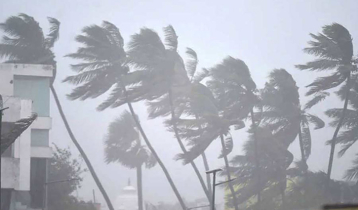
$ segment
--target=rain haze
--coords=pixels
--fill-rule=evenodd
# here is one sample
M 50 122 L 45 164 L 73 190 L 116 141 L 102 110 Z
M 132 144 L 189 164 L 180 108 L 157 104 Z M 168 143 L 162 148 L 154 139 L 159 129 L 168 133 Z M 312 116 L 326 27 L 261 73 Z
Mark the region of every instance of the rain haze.
M 124 40 L 124 49 L 128 51 L 128 45 L 133 34 L 140 33 L 141 28 L 148 28 L 154 30 L 164 42 L 166 36 L 162 29 L 169 25 L 173 26 L 178 40 L 177 51 L 184 61 L 189 59 L 185 52 L 188 47 L 196 51 L 198 62 L 197 69 L 210 68 L 222 62 L 228 55 L 245 62 L 258 89 L 263 89 L 268 81 L 270 72 L 275 69 L 285 69 L 296 82 L 300 97 L 300 103 L 303 107 L 312 97 L 305 96 L 309 88 L 305 87 L 319 76 L 327 76 L 328 72 L 301 71 L 294 65 L 303 64 L 318 58 L 303 51 L 312 39 L 310 33 L 317 34 L 322 32 L 322 26 L 338 23 L 348 29 L 353 39 L 354 56 L 357 56 L 358 38 L 358 1 L 329 1 L 325 0 L 307 1 L 263 0 L 259 1 L 167 0 L 134 0 L 130 1 L 116 0 L 104 0 L 100 1 L 90 0 L 63 1 L 18 0 L 8 1 L 2 0 L 1 5 L 0 22 L 4 22 L 8 17 L 24 13 L 35 18 L 46 34 L 51 29 L 47 17 L 53 17 L 60 21 L 60 36 L 53 49 L 57 67 L 56 79 L 54 83 L 58 96 L 73 132 L 92 164 L 113 205 L 130 179 L 133 186 L 137 186 L 136 170 L 124 166 L 117 162 L 107 163 L 105 156 L 105 141 L 109 125 L 125 111 L 130 111 L 125 104 L 117 108 L 109 108 L 98 112 L 96 107 L 110 96 L 110 90 L 94 99 L 78 100 L 69 100 L 67 96 L 76 86 L 62 81 L 68 76 L 77 74 L 71 69 L 71 65 L 82 61 L 65 56 L 71 53 L 75 53 L 81 45 L 75 39 L 81 32 L 83 28 L 94 24 L 101 25 L 104 20 L 117 26 Z M 205 194 L 191 165 L 175 159 L 179 153 L 183 153 L 174 134 L 164 123 L 171 115 L 149 120 L 146 101 L 142 100 L 132 105 L 149 140 L 166 167 L 183 199 L 187 202 L 192 202 L 198 199 L 207 199 Z M 325 142 L 333 137 L 335 128 L 328 125 L 333 120 L 323 113 L 330 108 L 343 108 L 343 102 L 333 92 L 337 89 L 332 89 L 330 96 L 310 109 L 309 113 L 315 114 L 325 122 L 326 126 L 317 130 L 311 129 L 312 146 L 311 154 L 307 160 L 308 167 L 312 172 L 327 171 L 331 146 Z M 163 203 L 176 204 L 178 200 L 160 166 L 156 164 L 153 168 L 147 169 L 143 167 L 143 192 L 144 200 L 153 204 Z M 49 134 L 50 144 L 54 143 L 61 148 L 69 147 L 75 159 L 80 155 L 70 138 L 56 106 L 54 99 L 50 97 L 50 115 L 52 119 L 52 127 Z M 93 200 L 93 189 L 98 203 L 102 203 L 102 209 L 109 209 L 91 174 L 87 171 L 83 175 L 82 187 L 73 192 L 74 196 L 85 201 Z M 350 168 L 358 150 L 357 142 L 340 158 L 335 155 L 331 178 L 337 180 L 342 180 L 346 170 Z M 232 151 L 228 156 L 229 161 L 236 155 L 244 155 L 243 146 L 248 140 L 248 133 L 251 123 L 250 118 L 244 120 L 246 127 L 240 130 L 230 129 L 234 145 Z M 205 151 L 210 169 L 225 168 L 224 158 L 218 158 L 222 150 L 220 139 L 216 138 Z M 290 167 L 294 167 L 294 162 L 301 160 L 301 152 L 298 137 L 287 147 L 294 157 Z M 225 204 L 225 195 L 230 193 L 229 188 L 217 187 L 216 203 Z M 200 155 L 194 160 L 206 184 L 205 169 Z M 226 181 L 226 176 L 218 176 L 217 181 Z M 87 168 L 85 162 L 80 158 L 82 168 Z M 336 154 L 340 149 L 339 144 L 336 148 Z M 207 78 L 201 83 L 206 85 Z

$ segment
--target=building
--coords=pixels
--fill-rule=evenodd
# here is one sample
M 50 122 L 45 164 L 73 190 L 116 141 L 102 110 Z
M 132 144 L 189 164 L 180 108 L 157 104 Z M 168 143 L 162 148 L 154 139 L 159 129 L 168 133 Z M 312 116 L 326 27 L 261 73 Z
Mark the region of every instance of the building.
M 122 193 L 116 198 L 115 207 L 114 205 L 115 210 L 138 210 L 138 200 L 137 191 L 131 184 L 130 180 L 128 180 L 128 184 L 127 186 L 123 188 Z
M 47 179 L 47 159 L 51 157 L 52 152 L 49 146 L 49 131 L 51 128 L 50 107 L 50 84 L 53 73 L 52 66 L 40 65 L 14 64 L 0 64 L 0 93 L 3 97 L 4 107 L 10 107 L 4 113 L 1 124 L 2 128 L 2 133 L 10 132 L 12 124 L 22 118 L 29 117 L 33 112 L 37 113 L 38 117 L 1 156 L 1 210 L 23 210 L 42 209 L 44 202 L 45 188 L 44 186 Z

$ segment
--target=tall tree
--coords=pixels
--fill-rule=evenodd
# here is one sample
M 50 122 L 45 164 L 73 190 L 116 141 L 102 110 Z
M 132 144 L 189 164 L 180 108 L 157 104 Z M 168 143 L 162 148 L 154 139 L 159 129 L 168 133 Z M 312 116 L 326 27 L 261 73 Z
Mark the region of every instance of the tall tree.
M 143 164 L 148 168 L 154 167 L 156 163 L 156 159 L 146 147 L 141 144 L 141 136 L 131 115 L 128 111 L 124 111 L 119 118 L 115 119 L 108 127 L 108 133 L 105 139 L 105 157 L 107 163 L 118 162 L 124 166 L 133 169 L 134 167 L 137 171 L 137 177 L 138 209 L 143 210 L 143 201 L 142 178 L 142 166 Z
M 224 117 L 242 120 L 249 119 L 249 113 L 250 115 L 252 128 L 254 133 L 253 137 L 255 140 L 255 135 L 257 124 L 254 113 L 254 106 L 258 104 L 258 99 L 255 94 L 256 90 L 256 85 L 251 77 L 251 75 L 248 66 L 242 60 L 229 57 L 225 58 L 221 63 L 210 69 L 210 74 L 211 78 L 208 82 L 208 86 L 216 96 L 218 102 L 222 108 Z M 257 151 L 257 141 L 254 141 L 255 145 L 255 152 L 256 170 L 259 172 L 259 155 Z M 260 192 L 258 192 L 257 198 L 260 203 Z M 260 176 L 257 184 L 260 185 Z
M 301 115 L 298 88 L 294 79 L 285 69 L 275 69 L 269 73 L 269 81 L 266 83 L 264 88 L 260 91 L 261 123 L 260 127 L 267 127 L 271 132 L 273 137 L 286 153 L 290 144 L 294 141 L 299 133 L 299 130 L 301 122 Z M 278 169 L 281 170 L 281 180 L 278 184 L 282 198 L 282 202 L 285 203 L 285 191 L 287 184 L 285 172 L 287 168 L 290 164 L 284 164 L 280 164 Z M 291 161 L 292 163 L 293 157 Z
M 56 76 L 57 67 L 56 65 L 55 56 L 52 50 L 56 41 L 58 40 L 59 36 L 60 22 L 53 18 L 48 18 L 50 25 L 50 32 L 45 36 L 42 29 L 34 18 L 25 14 L 19 14 L 21 15 L 9 17 L 5 22 L 0 24 L 0 28 L 7 34 L 3 36 L 0 46 L 0 58 L 6 59 L 5 63 L 16 63 L 39 64 L 51 65 L 53 67 L 54 73 L 50 87 L 58 109 L 67 131 L 71 139 L 82 156 L 89 170 L 104 198 L 110 210 L 114 210 L 109 198 L 98 177 L 89 159 L 75 137 L 65 115 L 53 84 Z
M 146 78 L 141 81 L 139 86 L 133 88 L 133 92 L 140 92 L 147 91 L 145 97 L 149 102 L 149 118 L 155 118 L 161 116 L 171 116 L 171 128 L 183 153 L 187 153 L 187 150 L 179 134 L 177 126 L 177 122 L 180 115 L 180 110 L 178 110 L 180 99 L 188 95 L 191 88 L 190 81 L 187 74 L 183 60 L 177 51 L 178 43 L 178 39 L 173 27 L 170 25 L 164 28 L 165 38 L 165 43 L 163 43 L 157 33 L 149 29 L 141 29 L 140 33 L 133 36 L 131 41 L 129 44 L 129 51 L 128 51 L 130 62 L 137 68 L 147 73 Z M 207 198 L 210 199 L 209 193 L 201 175 L 194 161 L 190 161 L 190 162 Z
M 341 149 L 338 153 L 338 157 L 342 157 L 348 149 L 350 149 L 358 140 L 358 84 L 357 75 L 352 76 L 352 88 L 349 93 L 350 97 L 348 102 L 350 107 L 345 110 L 346 114 L 345 118 L 341 121 L 341 117 L 345 109 L 338 108 L 330 109 L 325 112 L 326 115 L 334 120 L 329 124 L 332 126 L 337 126 L 340 122 L 342 130 L 337 136 L 336 140 L 336 144 L 342 145 Z M 353 160 L 353 167 L 347 170 L 345 176 L 346 180 L 352 180 L 357 181 L 358 179 L 357 160 Z M 345 91 L 338 91 L 337 94 L 342 98 L 344 97 Z
M 153 81 L 149 80 L 149 72 L 139 70 L 135 71 L 131 71 L 130 64 L 127 54 L 124 50 L 124 42 L 118 28 L 110 22 L 104 21 L 101 26 L 93 25 L 86 27 L 82 30 L 83 34 L 77 36 L 76 39 L 82 46 L 78 48 L 77 52 L 68 55 L 68 57 L 80 60 L 81 63 L 71 65 L 73 70 L 78 73 L 72 76 L 68 76 L 64 81 L 78 86 L 68 95 L 71 100 L 77 100 L 75 99 L 85 100 L 89 98 L 95 98 L 111 90 L 110 96 L 102 103 L 98 106 L 98 110 L 104 110 L 110 107 L 115 108 L 127 104 L 138 129 L 150 151 L 155 157 L 158 163 L 162 169 L 177 198 L 183 209 L 186 208 L 184 202 L 175 185 L 168 171 L 151 144 L 138 119 L 131 103 L 147 99 L 147 93 L 153 93 L 149 90 L 152 86 L 144 86 Z M 146 32 L 155 33 L 148 29 L 141 29 Z M 154 51 L 149 52 L 155 55 Z M 140 36 L 135 34 L 133 37 Z M 133 48 L 133 45 L 128 48 Z
M 261 192 L 261 202 L 254 204 L 255 208 L 253 209 L 262 209 L 264 204 L 266 205 L 268 200 L 271 201 L 275 201 L 281 194 L 280 205 L 284 205 L 285 201 L 285 197 L 282 190 L 285 190 L 286 184 L 286 175 L 288 172 L 288 168 L 293 160 L 293 156 L 285 147 L 285 145 L 276 138 L 272 130 L 268 127 L 263 127 L 261 126 L 256 128 L 255 138 L 253 134 L 253 128 L 249 129 L 249 140 L 244 145 L 244 155 L 237 155 L 232 160 L 233 167 L 232 168 L 236 178 L 234 182 L 236 188 L 236 192 L 238 203 L 241 204 L 252 199 L 257 196 L 257 192 Z M 256 156 L 255 152 L 256 148 L 260 154 L 259 158 L 260 166 L 260 173 L 256 169 Z M 261 178 L 260 182 L 258 182 L 258 178 Z M 258 173 L 263 174 L 260 177 Z M 256 145 L 255 141 L 259 142 Z
M 334 24 L 324 26 L 322 32 L 317 34 L 309 34 L 314 39 L 308 43 L 311 45 L 303 50 L 307 53 L 318 57 L 318 58 L 303 65 L 296 65 L 300 70 L 323 71 L 333 71 L 332 75 L 317 78 L 316 80 L 307 86 L 311 89 L 305 95 L 314 97 L 307 104 L 307 108 L 310 108 L 324 99 L 329 95 L 328 90 L 341 86 L 340 90 L 343 94 L 344 103 L 342 112 L 331 141 L 331 148 L 327 172 L 328 184 L 329 182 L 332 170 L 335 151 L 335 147 L 339 131 L 346 116 L 346 112 L 350 95 L 352 73 L 354 73 L 357 69 L 355 64 L 356 62 L 353 57 L 353 47 L 352 38 L 348 30 L 338 23 L 332 23 Z

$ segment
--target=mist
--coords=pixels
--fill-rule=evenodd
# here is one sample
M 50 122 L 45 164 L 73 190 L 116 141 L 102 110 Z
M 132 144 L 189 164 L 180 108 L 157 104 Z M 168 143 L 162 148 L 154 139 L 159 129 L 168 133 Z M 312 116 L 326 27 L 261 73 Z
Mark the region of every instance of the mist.
M 194 119 L 194 112 L 180 113 L 179 99 L 185 98 L 186 90 L 181 91 L 182 83 L 191 84 L 194 78 L 187 75 L 188 67 L 186 62 L 192 58 L 187 53 L 187 48 L 191 48 L 196 52 L 197 58 L 196 74 L 202 73 L 204 68 L 211 72 L 229 56 L 244 62 L 255 85 L 252 90 L 261 100 L 264 90 L 268 90 L 273 69 L 284 69 L 293 79 L 299 95 L 299 103 L 302 109 L 313 96 L 305 96 L 310 89 L 307 85 L 311 84 L 316 78 L 331 75 L 330 71 L 317 71 L 299 70 L 295 65 L 304 64 L 318 58 L 303 51 L 312 39 L 310 33 L 315 34 L 322 33 L 322 26 L 338 23 L 347 29 L 352 38 L 353 50 L 353 59 L 357 60 L 358 14 L 356 10 L 358 2 L 352 1 L 203 1 L 112 1 L 79 0 L 75 1 L 2 1 L 0 22 L 5 22 L 7 18 L 23 13 L 33 17 L 38 21 L 46 35 L 51 27 L 46 17 L 53 17 L 61 22 L 58 40 L 52 49 L 56 63 L 56 78 L 53 85 L 73 133 L 86 154 L 109 197 L 110 201 L 115 204 L 130 180 L 132 185 L 137 188 L 137 172 L 135 167 L 129 168 L 114 159 L 108 158 L 105 153 L 108 138 L 109 126 L 126 111 L 130 112 L 125 100 L 117 107 L 98 111 L 97 107 L 111 96 L 114 86 L 97 95 L 94 90 L 88 98 L 81 100 L 81 96 L 71 98 L 71 94 L 77 86 L 63 80 L 77 74 L 70 65 L 84 62 L 68 54 L 75 53 L 84 45 L 75 39 L 77 35 L 85 35 L 82 30 L 86 27 L 94 25 L 101 26 L 105 20 L 117 27 L 123 39 L 123 53 L 129 57 L 133 51 L 133 34 L 141 34 L 141 30 L 149 29 L 158 34 L 164 46 L 169 49 L 166 39 L 167 32 L 162 28 L 172 26 L 177 37 L 177 55 L 184 62 L 176 67 L 179 77 L 185 72 L 184 79 L 173 77 L 169 84 L 180 88 L 172 89 L 175 111 L 179 119 Z M 149 116 L 150 99 L 158 100 L 167 93 L 163 88 L 157 88 L 155 93 L 139 95 L 146 87 L 134 89 L 144 82 L 137 82 L 127 86 L 135 114 L 148 139 L 170 175 L 177 189 L 187 206 L 198 205 L 195 200 L 202 199 L 201 203 L 210 205 L 196 174 L 190 162 L 191 153 L 195 156 L 193 160 L 207 188 L 206 170 L 199 149 L 190 153 L 193 146 L 187 138 L 180 136 L 190 155 L 178 160 L 178 154 L 185 153 L 178 143 L 174 127 L 178 127 L 180 135 L 188 128 L 178 122 L 171 121 L 170 104 L 166 105 L 165 115 L 160 113 L 151 120 Z M 220 134 L 204 149 L 210 169 L 222 168 L 225 172 L 217 176 L 217 182 L 226 181 L 224 158 L 219 158 L 222 152 L 221 135 L 232 138 L 233 146 L 226 158 L 231 162 L 236 155 L 248 156 L 247 144 L 259 133 L 253 133 L 250 111 L 241 118 L 233 105 L 218 96 L 208 84 L 215 79 L 210 72 L 200 83 L 209 88 L 218 104 L 217 118 L 226 118 L 228 131 Z M 327 172 L 331 147 L 325 143 L 331 139 L 336 128 L 329 125 L 333 118 L 326 116 L 325 111 L 334 108 L 342 109 L 344 102 L 335 93 L 341 86 L 327 90 L 331 95 L 306 111 L 320 118 L 326 123 L 323 128 L 315 130 L 311 124 L 311 147 L 307 165 L 310 172 Z M 143 198 L 145 202 L 155 205 L 162 203 L 179 206 L 178 199 L 158 163 L 150 168 L 142 167 Z M 84 170 L 88 167 L 70 138 L 51 94 L 50 101 L 50 116 L 52 120 L 52 127 L 49 134 L 50 145 L 55 144 L 61 148 L 68 148 Z M 102 209 L 109 209 L 90 172 L 82 172 L 83 180 L 72 195 L 80 200 L 93 201 L 95 196 Z M 354 143 L 342 157 L 338 157 L 341 145 L 337 144 L 334 157 L 331 179 L 337 181 L 348 181 L 343 177 L 356 158 L 358 144 Z M 297 131 L 292 138 L 288 133 L 275 139 L 291 138 L 290 143 L 284 143 L 293 158 L 288 168 L 294 168 L 297 161 L 301 161 L 301 151 Z M 225 209 L 225 197 L 230 195 L 229 185 L 216 187 L 216 201 L 219 205 L 218 209 Z M 265 121 L 259 114 L 261 105 L 264 107 L 275 106 L 270 103 L 255 105 L 258 126 L 270 124 L 270 120 Z M 148 157 L 151 152 L 136 123 L 132 122 L 141 145 L 148 151 Z M 130 71 L 141 70 L 138 63 L 142 61 L 138 54 L 134 54 L 132 65 L 128 64 Z M 114 73 L 112 78 L 105 77 L 102 85 L 108 84 L 118 75 Z M 165 80 L 160 77 L 164 75 L 159 72 L 151 74 L 159 77 L 157 85 Z M 205 129 L 206 123 L 197 122 L 196 126 Z M 244 128 L 236 130 L 241 121 L 245 124 Z M 254 194 L 250 199 L 256 201 L 258 195 Z M 204 107 L 198 111 L 207 111 Z M 256 205 L 251 209 L 259 209 Z M 356 178 L 349 181 L 357 182 Z M 351 75 L 356 75 L 357 69 Z

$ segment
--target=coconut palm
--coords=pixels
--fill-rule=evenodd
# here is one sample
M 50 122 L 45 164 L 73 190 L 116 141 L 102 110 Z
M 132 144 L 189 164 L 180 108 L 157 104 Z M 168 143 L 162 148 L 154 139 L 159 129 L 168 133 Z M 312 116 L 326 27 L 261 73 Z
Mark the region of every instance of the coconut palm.
M 195 131 L 195 129 L 190 128 L 193 122 L 186 120 L 181 123 L 187 126 L 182 132 L 184 137 L 187 138 L 192 146 L 189 154 L 183 154 L 182 157 L 186 161 L 196 158 L 200 152 L 205 150 L 215 139 L 220 138 L 222 145 L 223 151 L 220 157 L 224 158 L 226 169 L 226 176 L 231 179 L 229 163 L 227 156 L 232 150 L 233 142 L 229 132 L 230 126 L 234 126 L 237 130 L 245 126 L 241 120 L 247 119 L 248 114 L 252 111 L 258 97 L 254 96 L 255 84 L 252 80 L 248 69 L 245 63 L 241 60 L 228 57 L 223 62 L 208 70 L 204 70 L 199 76 L 209 74 L 211 79 L 207 83 L 210 90 L 204 86 L 200 89 L 202 97 L 196 100 L 201 103 L 198 110 L 203 110 L 203 107 L 208 107 L 203 115 L 196 123 L 202 124 L 202 132 Z M 232 194 L 234 194 L 234 189 L 229 182 L 229 187 Z M 238 208 L 236 204 L 235 197 L 233 197 L 234 208 Z M 206 101 L 203 97 L 206 96 Z
M 76 53 L 69 54 L 68 57 L 80 60 L 80 63 L 71 65 L 73 70 L 78 73 L 72 76 L 68 76 L 64 81 L 78 86 L 67 96 L 72 100 L 85 100 L 91 98 L 96 98 L 110 90 L 110 95 L 105 101 L 98 106 L 98 110 L 102 111 L 108 108 L 116 108 L 123 105 L 127 105 L 138 129 L 146 144 L 162 169 L 177 198 L 183 209 L 186 208 L 184 202 L 175 185 L 168 171 L 148 139 L 137 117 L 131 103 L 143 100 L 150 94 L 155 93 L 148 88 L 153 86 L 149 78 L 150 71 L 144 71 L 140 69 L 136 71 L 132 71 L 128 62 L 128 58 L 127 54 L 124 50 L 124 46 L 123 39 L 117 27 L 110 22 L 104 21 L 101 26 L 93 25 L 86 27 L 82 30 L 83 34 L 77 36 L 75 40 L 81 44 Z M 143 29 L 144 32 L 155 33 L 148 29 Z
M 137 171 L 138 201 L 138 209 L 143 210 L 143 204 L 142 181 L 142 165 L 144 165 L 148 168 L 152 168 L 156 163 L 156 159 L 146 147 L 141 144 L 141 138 L 140 133 L 137 128 L 132 116 L 128 111 L 124 111 L 121 115 L 110 124 L 108 128 L 108 133 L 105 139 L 105 158 L 107 163 L 118 162 L 124 166 L 133 169 L 134 167 Z
M 311 137 L 309 123 L 315 124 L 315 129 L 320 129 L 324 127 L 325 123 L 317 116 L 307 113 L 307 111 L 300 108 L 300 100 L 297 86 L 295 81 L 291 75 L 284 69 L 274 69 L 269 76 L 269 81 L 261 92 L 261 103 L 262 109 L 261 115 L 263 123 L 274 131 L 276 138 L 280 139 L 288 147 L 293 142 L 298 134 L 302 161 L 305 165 L 311 151 Z
M 306 107 L 310 108 L 324 99 L 329 95 L 328 90 L 341 86 L 341 92 L 344 93 L 342 98 L 344 101 L 343 110 L 340 117 L 340 120 L 337 124 L 335 131 L 331 140 L 331 148 L 327 173 L 329 182 L 332 171 L 335 147 L 338 133 L 346 116 L 346 112 L 350 96 L 351 82 L 352 75 L 357 71 L 356 62 L 353 57 L 353 47 L 352 38 L 348 30 L 338 23 L 332 23 L 334 24 L 324 26 L 322 32 L 317 34 L 310 34 L 313 39 L 314 40 L 309 42 L 310 46 L 304 49 L 306 53 L 317 56 L 318 58 L 303 65 L 296 65 L 300 70 L 323 71 L 333 71 L 332 75 L 317 78 L 317 79 L 306 87 L 310 88 L 306 95 L 314 97 L 307 103 Z
M 255 137 L 253 133 L 253 128 L 249 129 L 249 140 L 244 145 L 244 155 L 237 155 L 231 161 L 233 165 L 232 170 L 234 172 L 236 179 L 234 183 L 236 187 L 237 203 L 241 204 L 253 198 L 259 192 L 261 192 L 261 203 L 255 203 L 255 209 L 261 209 L 263 204 L 268 200 L 274 200 L 277 196 L 281 195 L 280 201 L 283 206 L 285 203 L 285 195 L 284 191 L 286 187 L 286 178 L 289 166 L 293 160 L 293 155 L 286 149 L 284 144 L 275 138 L 274 132 L 268 127 L 260 127 L 262 126 L 256 128 Z M 259 173 L 256 169 L 256 156 L 255 152 L 256 148 L 260 154 L 259 158 L 260 172 L 264 176 L 259 176 Z M 260 177 L 260 182 L 257 181 Z
M 211 79 L 208 83 L 209 88 L 213 91 L 221 105 L 223 112 L 223 116 L 229 116 L 233 119 L 241 119 L 239 120 L 249 119 L 248 116 L 250 114 L 251 123 L 253 128 L 254 136 L 256 130 L 257 124 L 254 113 L 254 106 L 258 104 L 258 99 L 255 94 L 256 90 L 256 85 L 252 79 L 250 73 L 249 69 L 246 64 L 242 60 L 233 58 L 229 56 L 223 60 L 223 62 L 210 69 Z M 259 170 L 258 153 L 256 153 L 256 170 Z M 257 197 L 259 203 L 260 201 L 260 193 L 259 191 Z
M 171 123 L 167 124 L 174 133 L 178 143 L 183 153 L 186 154 L 187 150 L 179 134 L 177 126 L 177 122 L 181 114 L 179 107 L 182 99 L 189 95 L 191 88 L 191 84 L 186 71 L 184 63 L 177 51 L 178 43 L 177 36 L 173 27 L 170 25 L 164 28 L 165 38 L 165 43 L 163 43 L 157 33 L 149 29 L 141 29 L 140 33 L 133 35 L 129 45 L 129 49 L 128 53 L 131 64 L 141 71 L 147 72 L 147 77 L 142 80 L 139 84 L 131 89 L 134 94 L 146 91 L 145 98 L 149 101 L 148 104 L 149 118 L 151 119 L 162 116 L 171 116 Z M 210 200 L 210 194 L 196 165 L 193 160 L 189 161 L 189 162 L 193 168 L 208 200 Z
M 55 79 L 57 69 L 56 66 L 55 56 L 52 50 L 56 41 L 58 40 L 59 34 L 60 22 L 53 18 L 48 18 L 50 25 L 50 32 L 45 36 L 38 22 L 32 17 L 25 14 L 19 14 L 21 15 L 9 17 L 5 22 L 0 24 L 0 27 L 6 35 L 4 36 L 0 45 L 0 57 L 6 59 L 5 63 L 16 63 L 39 64 L 51 65 L 53 67 L 54 73 L 53 79 L 50 85 L 50 88 L 56 103 L 58 109 L 67 131 L 71 139 L 84 159 L 89 170 L 104 198 L 110 210 L 114 210 L 109 198 L 98 177 L 90 161 L 75 137 L 70 127 L 62 108 L 53 83 Z
M 346 114 L 345 118 L 341 121 L 340 118 L 344 110 L 339 108 L 330 109 L 325 112 L 327 116 L 334 119 L 330 124 L 332 126 L 337 126 L 337 124 L 341 122 L 341 128 L 345 129 L 339 133 L 336 139 L 336 143 L 342 145 L 341 149 L 338 153 L 339 157 L 343 156 L 347 150 L 351 148 L 358 140 L 358 84 L 356 78 L 352 77 L 353 81 L 352 88 L 350 91 L 350 98 L 348 102 L 350 107 L 345 110 Z M 357 159 L 353 163 L 353 167 L 346 172 L 345 177 L 348 180 L 358 180 L 358 172 L 356 168 Z M 343 97 L 344 92 L 338 92 L 339 97 Z

